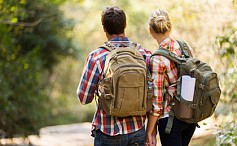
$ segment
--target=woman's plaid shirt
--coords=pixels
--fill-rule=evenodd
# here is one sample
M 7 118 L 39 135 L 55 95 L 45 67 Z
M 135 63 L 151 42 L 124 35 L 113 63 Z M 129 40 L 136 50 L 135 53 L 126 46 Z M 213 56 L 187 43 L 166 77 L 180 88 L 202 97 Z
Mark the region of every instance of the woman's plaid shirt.
M 170 110 L 170 106 L 172 99 L 176 93 L 176 86 L 174 86 L 176 82 L 178 77 L 177 70 L 175 66 L 174 62 L 162 56 L 158 55 L 151 57 L 151 66 L 152 78 L 154 78 L 154 94 L 156 98 L 153 101 L 153 109 L 151 113 L 152 115 L 157 116 L 161 118 L 167 117 Z M 159 47 L 158 49 L 161 47 L 169 50 L 173 52 L 179 56 L 181 56 L 180 47 L 177 41 L 174 40 L 170 38 L 167 38 L 161 42 Z
M 82 104 L 86 104 L 91 103 L 94 98 L 94 95 L 98 85 L 98 81 L 100 80 L 103 69 L 105 64 L 105 60 L 108 53 L 109 53 L 106 49 L 102 48 L 98 48 L 90 53 L 87 59 L 84 67 L 79 85 L 77 90 L 77 94 Z M 120 134 L 126 134 L 134 132 L 140 129 L 144 126 L 146 116 L 141 116 L 121 117 L 117 117 L 106 115 L 105 111 L 102 108 L 98 102 L 98 104 L 97 109 L 94 116 L 92 123 L 92 130 L 97 129 L 99 129 L 104 133 L 108 135 L 114 136 Z M 145 60 L 148 67 L 150 67 L 150 60 L 151 52 L 146 50 L 142 48 L 138 49 L 143 56 Z M 125 42 L 128 46 L 129 42 L 128 38 L 124 37 L 114 37 L 110 42 L 117 46 L 120 46 L 121 41 Z

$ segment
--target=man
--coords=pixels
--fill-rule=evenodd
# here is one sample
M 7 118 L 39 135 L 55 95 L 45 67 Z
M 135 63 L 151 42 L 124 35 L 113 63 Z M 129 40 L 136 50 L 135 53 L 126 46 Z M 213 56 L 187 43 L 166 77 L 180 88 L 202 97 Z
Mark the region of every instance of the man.
M 115 146 L 121 146 L 138 145 L 142 146 L 145 145 L 145 129 L 144 125 L 146 116 L 144 115 L 136 116 L 118 117 L 107 115 L 98 102 L 97 107 L 92 123 L 92 135 L 95 139 L 94 140 L 94 145 L 97 146 L 108 145 Z M 101 77 L 105 64 L 106 56 L 108 55 L 109 51 L 104 48 L 98 48 L 91 52 L 88 57 L 82 73 L 81 80 L 77 90 L 77 94 L 82 104 L 87 104 L 92 102 L 94 98 L 94 95 L 98 87 L 98 83 L 102 76 Z M 107 7 L 102 13 L 101 18 L 103 29 L 109 42 L 114 45 L 118 47 L 124 45 L 129 45 L 130 43 L 129 39 L 125 35 L 124 31 L 126 26 L 126 16 L 123 10 L 115 6 L 111 7 Z M 149 68 L 149 60 L 151 52 L 146 50 L 141 47 L 138 51 L 142 54 L 147 65 Z

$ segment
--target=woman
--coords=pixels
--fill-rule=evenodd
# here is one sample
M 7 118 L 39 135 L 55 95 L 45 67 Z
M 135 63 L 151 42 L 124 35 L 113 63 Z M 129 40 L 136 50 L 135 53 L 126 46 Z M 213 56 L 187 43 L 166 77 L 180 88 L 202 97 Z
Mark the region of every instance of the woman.
M 174 118 L 173 125 L 170 134 L 165 133 L 165 129 L 167 124 L 170 108 L 171 103 L 175 97 L 176 92 L 176 88 L 175 84 L 178 78 L 177 73 L 177 69 L 174 62 L 162 56 L 156 55 L 151 58 L 152 76 L 154 79 L 154 87 L 155 91 L 154 92 L 155 98 L 153 102 L 153 108 L 149 116 L 148 121 L 146 135 L 146 145 L 156 145 L 156 134 L 157 128 L 156 130 L 157 125 L 162 146 L 188 146 L 189 143 L 195 130 L 196 124 L 189 124 Z M 150 16 L 149 21 L 149 28 L 151 36 L 157 41 L 158 45 L 158 49 L 163 48 L 167 49 L 171 51 L 181 57 L 180 47 L 177 41 L 171 38 L 170 35 L 172 27 L 170 19 L 166 11 L 162 10 L 157 10 Z

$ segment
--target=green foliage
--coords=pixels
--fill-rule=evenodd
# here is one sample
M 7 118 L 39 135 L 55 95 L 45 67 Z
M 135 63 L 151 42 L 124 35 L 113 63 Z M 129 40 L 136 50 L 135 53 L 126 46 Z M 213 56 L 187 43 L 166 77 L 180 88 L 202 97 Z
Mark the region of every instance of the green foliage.
M 237 90 L 237 36 L 237 27 L 236 27 L 232 25 L 228 25 L 224 30 L 225 34 L 220 36 L 217 36 L 216 41 L 216 42 L 218 46 L 222 61 L 223 65 L 223 71 L 220 77 L 221 77 L 221 81 L 223 89 L 222 88 L 223 96 L 222 101 L 223 101 L 225 105 L 223 105 L 228 112 L 229 114 L 225 115 L 226 117 L 230 117 L 232 118 L 228 120 L 224 120 L 224 124 L 219 126 L 219 131 L 215 134 L 217 134 L 216 140 L 217 138 L 217 145 L 226 146 L 233 145 L 237 144 L 237 131 L 235 119 L 236 119 L 236 115 L 237 93 L 236 88 Z
M 46 110 L 45 112 L 44 104 L 47 103 L 47 97 L 42 93 L 43 87 L 40 83 L 42 76 L 41 71 L 43 70 L 39 67 L 41 63 L 37 55 L 37 50 L 31 52 L 24 56 L 22 56 L 13 61 L 9 62 L 2 62 L 2 60 L 0 64 L 1 72 L 0 80 L 1 84 L 0 93 L 0 116 L 1 114 L 0 121 L 0 129 L 4 131 L 7 137 L 12 137 L 16 134 L 22 134 L 26 135 L 31 133 L 32 131 L 36 132 L 39 127 L 43 125 L 43 118 L 47 118 L 45 116 Z
M 237 102 L 237 91 L 234 89 L 237 89 L 237 54 L 236 56 L 237 50 L 237 28 L 236 28 L 231 25 L 226 28 L 228 29 L 223 31 L 227 32 L 223 35 L 219 36 L 217 36 L 216 41 L 219 47 L 219 51 L 222 58 L 222 61 L 225 69 L 223 71 L 221 75 L 221 78 L 223 86 L 223 95 L 225 96 L 225 100 L 231 102 Z
M 49 98 L 46 91 L 48 81 L 52 67 L 61 60 L 63 56 L 76 56 L 75 49 L 72 44 L 72 36 L 70 33 L 73 27 L 73 22 L 64 18 L 62 11 L 58 8 L 63 2 L 63 0 L 55 0 L 51 1 L 43 0 L 26 0 L 12 1 L 14 0 L 4 1 L 0 0 L 0 83 L 0 123 L 1 137 L 12 137 L 18 135 L 26 135 L 36 133 L 40 127 L 47 125 L 47 118 L 51 115 Z
M 229 25 L 231 26 L 227 26 L 227 30 L 224 29 L 225 34 L 221 36 L 217 36 L 216 42 L 221 50 L 220 51 L 222 57 L 232 58 L 230 57 L 234 55 L 235 55 L 235 54 L 237 50 L 236 51 L 237 43 L 237 28 L 234 28 L 230 23 Z
M 49 80 L 46 91 L 50 96 L 50 103 L 51 103 L 47 109 L 51 109 L 51 112 L 49 116 L 48 123 L 49 125 L 68 124 L 78 122 L 91 122 L 95 111 L 96 106 L 94 101 L 90 104 L 85 106 L 79 103 L 79 99 L 77 99 L 76 93 L 76 89 L 78 84 L 78 80 L 81 70 L 84 60 L 82 62 L 78 61 L 71 57 L 68 57 L 54 67 L 52 75 Z
M 237 131 L 236 122 L 234 121 L 230 122 L 227 123 L 229 124 L 225 124 L 224 126 L 219 126 L 219 131 L 216 132 L 217 137 L 216 135 L 217 140 L 216 144 L 222 146 L 227 146 L 236 145 L 237 143 Z

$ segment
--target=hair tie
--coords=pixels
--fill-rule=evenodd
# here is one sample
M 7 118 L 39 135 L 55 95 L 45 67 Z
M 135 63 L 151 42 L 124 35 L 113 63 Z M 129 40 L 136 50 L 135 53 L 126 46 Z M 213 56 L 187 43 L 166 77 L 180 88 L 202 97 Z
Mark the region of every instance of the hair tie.
M 158 16 L 157 19 L 157 21 L 165 21 L 165 16 Z

